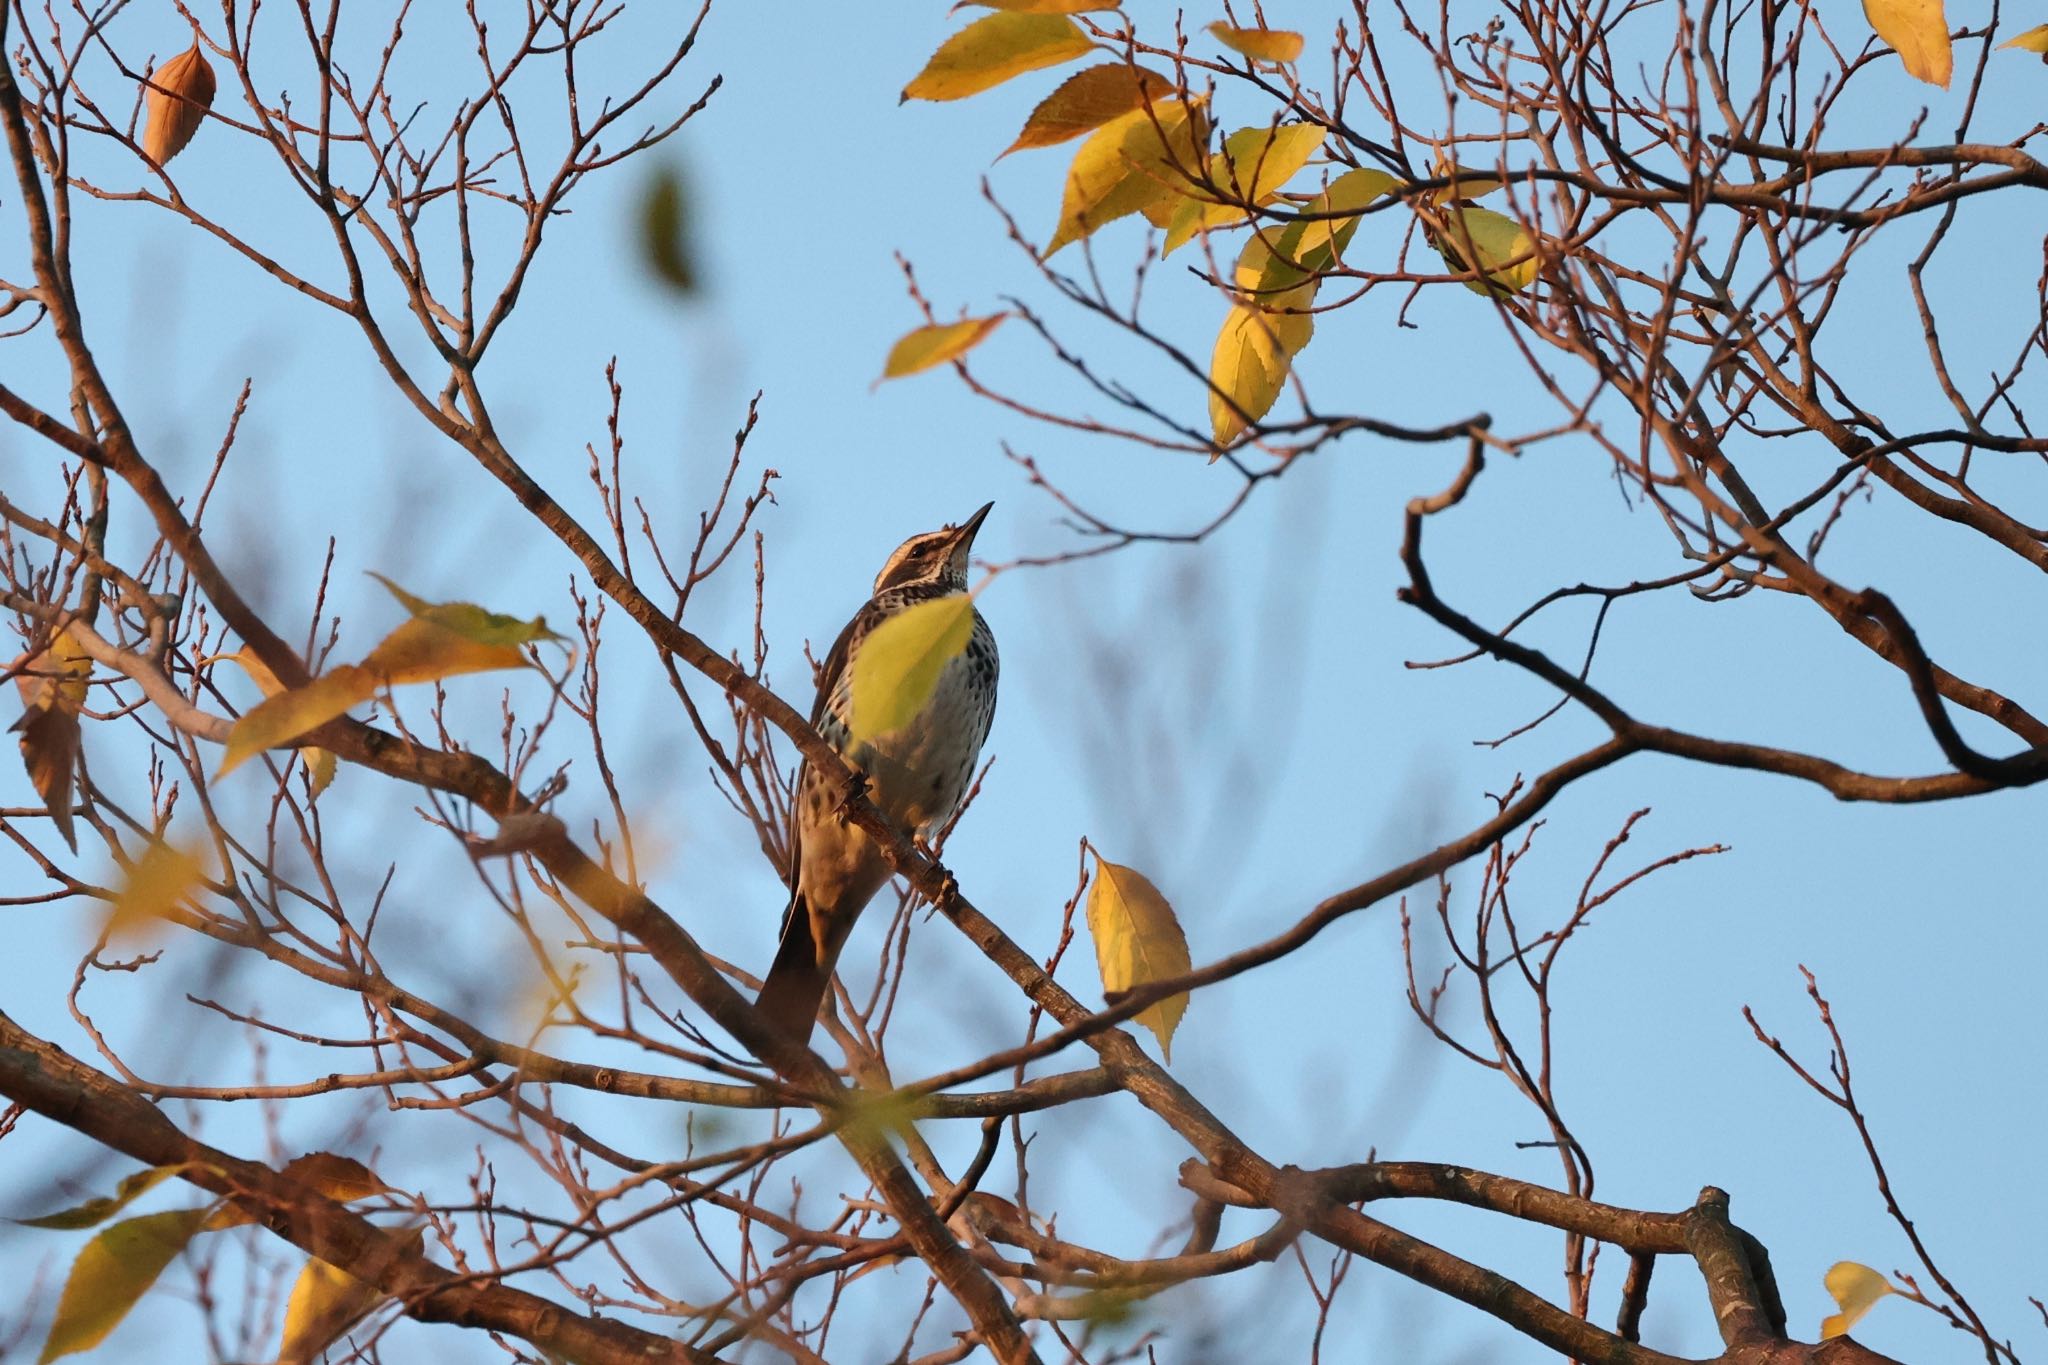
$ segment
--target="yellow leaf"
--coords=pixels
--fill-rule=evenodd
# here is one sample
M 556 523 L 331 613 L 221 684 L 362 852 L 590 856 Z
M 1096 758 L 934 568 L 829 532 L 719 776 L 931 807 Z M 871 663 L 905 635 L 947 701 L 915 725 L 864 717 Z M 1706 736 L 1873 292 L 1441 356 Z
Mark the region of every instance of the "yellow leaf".
M 1119 7 L 1121 0 L 962 0 L 953 10 L 971 6 L 1013 13 L 1040 14 L 1069 14 L 1112 10 Z
M 1434 238 L 1434 244 L 1454 270 L 1480 269 L 1486 278 L 1464 281 L 1475 292 L 1503 297 L 1528 287 L 1536 278 L 1539 265 L 1532 251 L 1533 241 L 1528 231 L 1513 218 L 1488 209 L 1451 205 L 1442 212 L 1448 231 Z
M 255 683 L 266 698 L 275 696 L 285 690 L 273 672 L 245 645 L 235 652 L 210 656 L 200 662 L 209 663 L 224 660 L 236 663 Z M 337 757 L 330 751 L 314 746 L 307 746 L 298 750 L 308 769 L 311 794 L 316 797 L 331 784 L 337 768 Z
M 63 1211 L 30 1219 L 13 1220 L 24 1226 L 55 1230 L 79 1230 L 97 1225 L 163 1181 L 188 1169 L 187 1165 L 180 1164 L 149 1168 L 131 1174 L 120 1181 L 115 1195 L 97 1197 Z
M 418 616 L 406 621 L 386 636 L 358 666 L 361 671 L 372 675 L 377 686 L 433 681 L 465 673 L 528 667 L 526 656 L 518 647 L 481 638 L 476 633 L 455 629 L 434 618 Z
M 199 1229 L 206 1211 L 193 1208 L 142 1216 L 117 1223 L 100 1232 L 81 1250 L 69 1273 L 39 1361 L 40 1365 L 96 1346 L 110 1333 Z
M 325 1349 L 386 1297 L 377 1287 L 319 1259 L 308 1259 L 297 1278 L 287 1303 L 278 1365 L 312 1365 Z M 424 1228 L 415 1228 L 406 1243 L 415 1252 L 423 1246 Z
M 1262 205 L 1271 201 L 1288 179 L 1298 172 L 1323 142 L 1324 132 L 1318 125 L 1296 124 L 1279 127 L 1250 127 L 1233 132 L 1225 140 L 1222 151 L 1208 160 L 1209 178 L 1232 199 Z M 1246 210 L 1235 203 L 1208 202 L 1192 194 L 1179 200 L 1161 252 L 1167 255 L 1199 231 L 1246 218 Z
M 215 75 L 196 41 L 190 49 L 166 62 L 149 75 L 151 87 L 147 92 L 147 120 L 142 146 L 146 155 L 160 166 L 165 164 L 190 142 L 214 98 L 216 87 Z
M 1169 96 L 1175 89 L 1172 81 L 1152 71 L 1121 63 L 1110 63 L 1087 68 L 1067 79 L 1033 110 L 1015 142 L 1000 155 L 1005 156 L 1015 151 L 1058 144 L 1087 132 L 1120 115 Z
M 1228 314 L 1218 336 L 1212 358 L 1209 406 L 1214 442 L 1219 447 L 1227 445 L 1246 429 L 1248 421 L 1258 421 L 1272 408 L 1284 386 L 1291 358 L 1276 334 L 1271 316 L 1256 307 L 1235 305 Z
M 1106 997 L 1140 986 L 1185 974 L 1192 966 L 1186 939 L 1170 905 L 1149 880 L 1135 870 L 1113 863 L 1097 854 L 1097 875 L 1089 893 L 1086 915 Z M 1160 1042 L 1163 1057 L 1170 1062 L 1170 1041 L 1188 1005 L 1188 996 L 1183 992 L 1155 1002 L 1135 1016 L 1137 1022 L 1151 1030 Z
M 867 742 L 901 729 L 923 708 L 935 689 L 945 666 L 965 651 L 972 635 L 974 611 L 972 594 L 957 593 L 918 603 L 884 620 L 868 634 L 854 653 L 851 665 L 849 729 L 855 742 Z
M 885 380 L 910 375 L 959 358 L 984 340 L 1009 314 L 1001 313 L 984 317 L 964 319 L 958 322 L 920 327 L 900 338 L 891 348 L 881 378 Z
M 1179 187 L 1186 187 L 1182 169 L 1195 166 L 1203 136 L 1199 113 L 1180 100 L 1167 100 L 1123 114 L 1100 127 L 1083 142 L 1070 167 L 1065 184 L 1060 219 L 1043 256 L 1049 257 L 1067 244 L 1087 236 L 1109 221 L 1149 208 L 1170 208 Z
M 2048 57 L 2048 23 L 2035 27 L 1999 45 L 2001 49 L 2012 48 L 2038 53 Z
M 1361 210 L 1402 183 L 1398 178 L 1377 169 L 1363 168 L 1350 171 L 1334 180 L 1321 196 L 1307 206 L 1307 211 L 1318 213 L 1350 213 Z M 1317 273 L 1328 269 L 1336 263 L 1357 227 L 1359 218 L 1351 217 L 1306 220 L 1296 249 L 1295 260 L 1304 272 Z
M 1278 63 L 1293 62 L 1300 57 L 1304 44 L 1303 36 L 1299 32 L 1258 28 L 1237 28 L 1223 21 L 1208 24 L 1208 32 L 1226 46 L 1244 56 L 1260 61 Z
M 167 917 L 179 903 L 189 898 L 202 881 L 202 868 L 191 855 L 160 840 L 152 842 L 131 867 L 113 903 L 105 931 L 114 939 L 121 939 L 148 930 Z
M 1879 37 L 1899 54 L 1907 73 L 1919 80 L 1945 88 L 1950 84 L 1953 62 L 1949 27 L 1944 16 L 1943 0 L 1864 0 L 1865 15 Z
M 992 87 L 1019 74 L 1072 60 L 1093 50 L 1087 36 L 1073 21 L 1057 13 L 999 12 L 980 18 L 950 37 L 932 56 L 922 71 L 903 89 L 902 98 L 939 101 L 963 98 Z
M 1843 1261 L 1832 1266 L 1824 1275 L 1824 1284 L 1841 1311 L 1824 1319 L 1820 1334 L 1823 1341 L 1846 1334 L 1870 1309 L 1878 1300 L 1895 1291 L 1885 1277 L 1869 1267 L 1858 1263 Z
M 92 662 L 67 630 L 56 634 L 47 647 L 31 658 L 15 661 L 17 687 L 26 706 L 13 728 L 19 735 L 19 749 L 28 775 L 61 837 L 75 853 L 77 847 L 73 819 L 74 782 L 81 735 L 80 715 L 88 690 Z
M 218 775 L 224 776 L 252 756 L 281 745 L 324 724 L 374 695 L 379 684 L 376 675 L 353 665 L 342 665 L 303 687 L 277 694 L 244 714 L 231 729 Z

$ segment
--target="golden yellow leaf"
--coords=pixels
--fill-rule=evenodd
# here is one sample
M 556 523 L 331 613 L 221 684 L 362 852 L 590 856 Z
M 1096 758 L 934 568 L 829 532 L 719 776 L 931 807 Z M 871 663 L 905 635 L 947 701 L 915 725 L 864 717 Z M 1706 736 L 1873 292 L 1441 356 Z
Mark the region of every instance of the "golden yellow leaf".
M 1106 997 L 1154 982 L 1185 974 L 1192 966 L 1186 939 L 1170 905 L 1149 880 L 1133 869 L 1113 863 L 1097 854 L 1097 875 L 1090 889 L 1086 913 Z M 1136 1021 L 1152 1031 L 1160 1043 L 1163 1057 L 1170 1062 L 1170 1041 L 1188 1005 L 1188 996 L 1183 992 L 1155 1002 L 1135 1016 Z
M 1441 211 L 1448 230 L 1432 239 L 1439 252 L 1455 270 L 1477 269 L 1485 272 L 1484 278 L 1464 281 L 1475 292 L 1505 297 L 1528 287 L 1539 274 L 1530 233 L 1515 219 L 1491 210 L 1452 204 Z
M 1297 124 L 1278 127 L 1250 127 L 1233 132 L 1225 140 L 1221 153 L 1208 158 L 1210 180 L 1234 199 L 1262 205 L 1271 201 L 1288 179 L 1298 172 L 1323 142 L 1324 130 L 1318 125 Z M 1195 193 L 1179 199 L 1161 253 L 1169 254 L 1199 231 L 1246 218 L 1246 210 L 1234 203 L 1210 202 Z
M 15 661 L 17 687 L 26 707 L 12 728 L 19 734 L 19 749 L 28 775 L 61 837 L 75 853 L 77 847 L 74 828 L 74 784 L 81 733 L 80 715 L 88 690 L 92 662 L 67 630 L 58 633 L 45 649 L 28 659 Z
M 1067 14 L 1106 11 L 1118 8 L 1122 0 L 963 0 L 952 8 L 978 7 L 1013 13 L 1040 14 Z
M 303 687 L 282 692 L 246 712 L 231 729 L 218 773 L 222 777 L 251 757 L 314 730 L 374 695 L 379 684 L 375 674 L 353 665 L 341 665 Z
M 1274 316 L 1254 306 L 1234 305 L 1220 330 L 1212 357 L 1209 408 L 1215 445 L 1225 446 L 1271 410 L 1285 384 L 1292 359 L 1276 333 Z
M 147 119 L 142 145 L 145 154 L 160 166 L 168 163 L 194 136 L 214 98 L 216 87 L 215 75 L 196 41 L 190 49 L 166 62 L 149 75 L 151 87 L 146 93 Z
M 1824 1284 L 1841 1311 L 1824 1319 L 1820 1333 L 1823 1340 L 1846 1334 L 1870 1309 L 1878 1300 L 1894 1291 L 1885 1277 L 1869 1267 L 1858 1263 L 1843 1261 L 1832 1266 L 1824 1275 Z
M 1304 44 L 1303 36 L 1299 32 L 1258 28 L 1237 28 L 1221 20 L 1207 25 L 1207 31 L 1224 45 L 1244 56 L 1260 61 L 1276 63 L 1293 62 L 1300 57 Z
M 2048 24 L 2043 24 L 2028 30 L 1999 45 L 2001 49 L 2011 48 L 2034 52 L 2048 58 Z
M 117 1223 L 96 1234 L 81 1251 L 69 1273 L 39 1361 L 43 1365 L 67 1355 L 91 1349 L 105 1339 L 199 1229 L 206 1213 L 201 1208 L 146 1215 Z
M 202 870 L 195 857 L 160 840 L 152 842 L 134 862 L 116 895 L 106 927 L 107 934 L 117 940 L 151 930 L 196 890 L 202 881 Z
M 1088 67 L 1066 80 L 1032 111 L 1017 139 L 1002 154 L 1061 143 L 1087 132 L 1120 115 L 1170 96 L 1175 88 L 1171 80 L 1152 71 L 1118 62 Z
M 1005 312 L 979 318 L 964 319 L 958 322 L 920 327 L 902 337 L 893 345 L 885 362 L 882 380 L 910 375 L 959 358 L 984 340 L 1009 314 Z
M 1110 221 L 1151 207 L 1170 211 L 1178 187 L 1185 188 L 1183 169 L 1195 166 L 1203 136 L 1199 111 L 1178 100 L 1165 100 L 1121 115 L 1100 127 L 1081 144 L 1067 174 L 1059 222 L 1043 256 L 1049 257 L 1065 245 L 1085 237 Z
M 132 1173 L 121 1180 L 114 1195 L 93 1198 L 71 1208 L 51 1214 L 29 1219 L 15 1220 L 19 1225 L 54 1230 L 79 1230 L 97 1225 L 163 1181 L 189 1168 L 183 1163 L 149 1168 Z
M 278 1365 L 313 1365 L 323 1351 L 386 1297 L 377 1287 L 319 1259 L 308 1259 L 295 1281 L 287 1305 Z M 407 1239 L 407 1246 L 416 1252 L 423 1246 L 424 1228 L 415 1228 Z
M 1864 0 L 1864 13 L 1878 36 L 1898 53 L 1907 72 L 1918 80 L 1945 88 L 1950 84 L 1953 62 L 1950 31 L 1945 18 L 1943 0 Z
M 869 632 L 851 661 L 849 729 L 855 742 L 867 742 L 901 729 L 923 708 L 935 689 L 945 666 L 965 651 L 972 635 L 974 610 L 972 594 L 956 593 L 918 603 L 893 615 Z
M 236 663 L 255 683 L 266 698 L 275 696 L 285 690 L 273 672 L 245 645 L 236 651 L 207 657 L 201 663 L 210 663 L 223 660 Z M 307 746 L 298 750 L 307 767 L 311 794 L 316 797 L 331 783 L 337 769 L 337 758 L 332 752 L 315 746 Z
M 1072 60 L 1093 50 L 1087 35 L 1069 19 L 1058 13 L 996 12 L 975 21 L 946 40 L 902 93 L 902 99 L 949 100 L 970 96 L 1023 73 Z

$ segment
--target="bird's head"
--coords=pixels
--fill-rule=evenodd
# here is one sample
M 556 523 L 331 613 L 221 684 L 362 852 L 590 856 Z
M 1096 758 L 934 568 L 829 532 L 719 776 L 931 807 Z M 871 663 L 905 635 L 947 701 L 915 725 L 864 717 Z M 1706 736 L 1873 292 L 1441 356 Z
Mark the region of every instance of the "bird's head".
M 933 584 L 947 589 L 962 590 L 966 587 L 969 554 L 977 531 L 993 506 L 992 502 L 984 505 L 961 523 L 912 536 L 893 552 L 876 578 L 874 593 L 915 584 Z

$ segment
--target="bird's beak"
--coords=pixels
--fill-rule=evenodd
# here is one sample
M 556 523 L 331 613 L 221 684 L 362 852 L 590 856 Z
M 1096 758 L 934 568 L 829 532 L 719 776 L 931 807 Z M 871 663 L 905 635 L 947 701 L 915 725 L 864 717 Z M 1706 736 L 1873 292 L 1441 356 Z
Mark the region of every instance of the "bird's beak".
M 959 539 L 962 544 L 971 544 L 979 528 L 993 507 L 992 501 L 983 505 L 959 526 Z

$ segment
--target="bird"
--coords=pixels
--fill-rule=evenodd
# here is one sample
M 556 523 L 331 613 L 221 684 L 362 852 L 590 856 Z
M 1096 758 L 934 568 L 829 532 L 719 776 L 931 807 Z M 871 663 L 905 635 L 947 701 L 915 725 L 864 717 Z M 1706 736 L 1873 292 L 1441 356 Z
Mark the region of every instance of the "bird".
M 856 744 L 850 730 L 853 663 L 863 643 L 882 622 L 922 602 L 965 592 L 971 545 L 994 503 L 987 503 L 960 523 L 909 537 L 889 556 L 875 580 L 871 598 L 843 627 L 823 663 L 810 724 L 868 783 L 867 796 L 888 821 L 907 837 L 922 838 L 949 820 L 964 797 L 994 715 L 999 665 L 995 636 L 977 609 L 966 649 L 946 664 L 927 703 L 907 724 L 892 732 Z M 807 1044 L 831 983 L 834 965 L 861 910 L 891 876 L 891 865 L 876 842 L 843 815 L 844 787 L 803 763 L 792 800 L 787 881 L 792 891 L 783 917 L 776 956 L 755 1004 L 778 1033 Z

